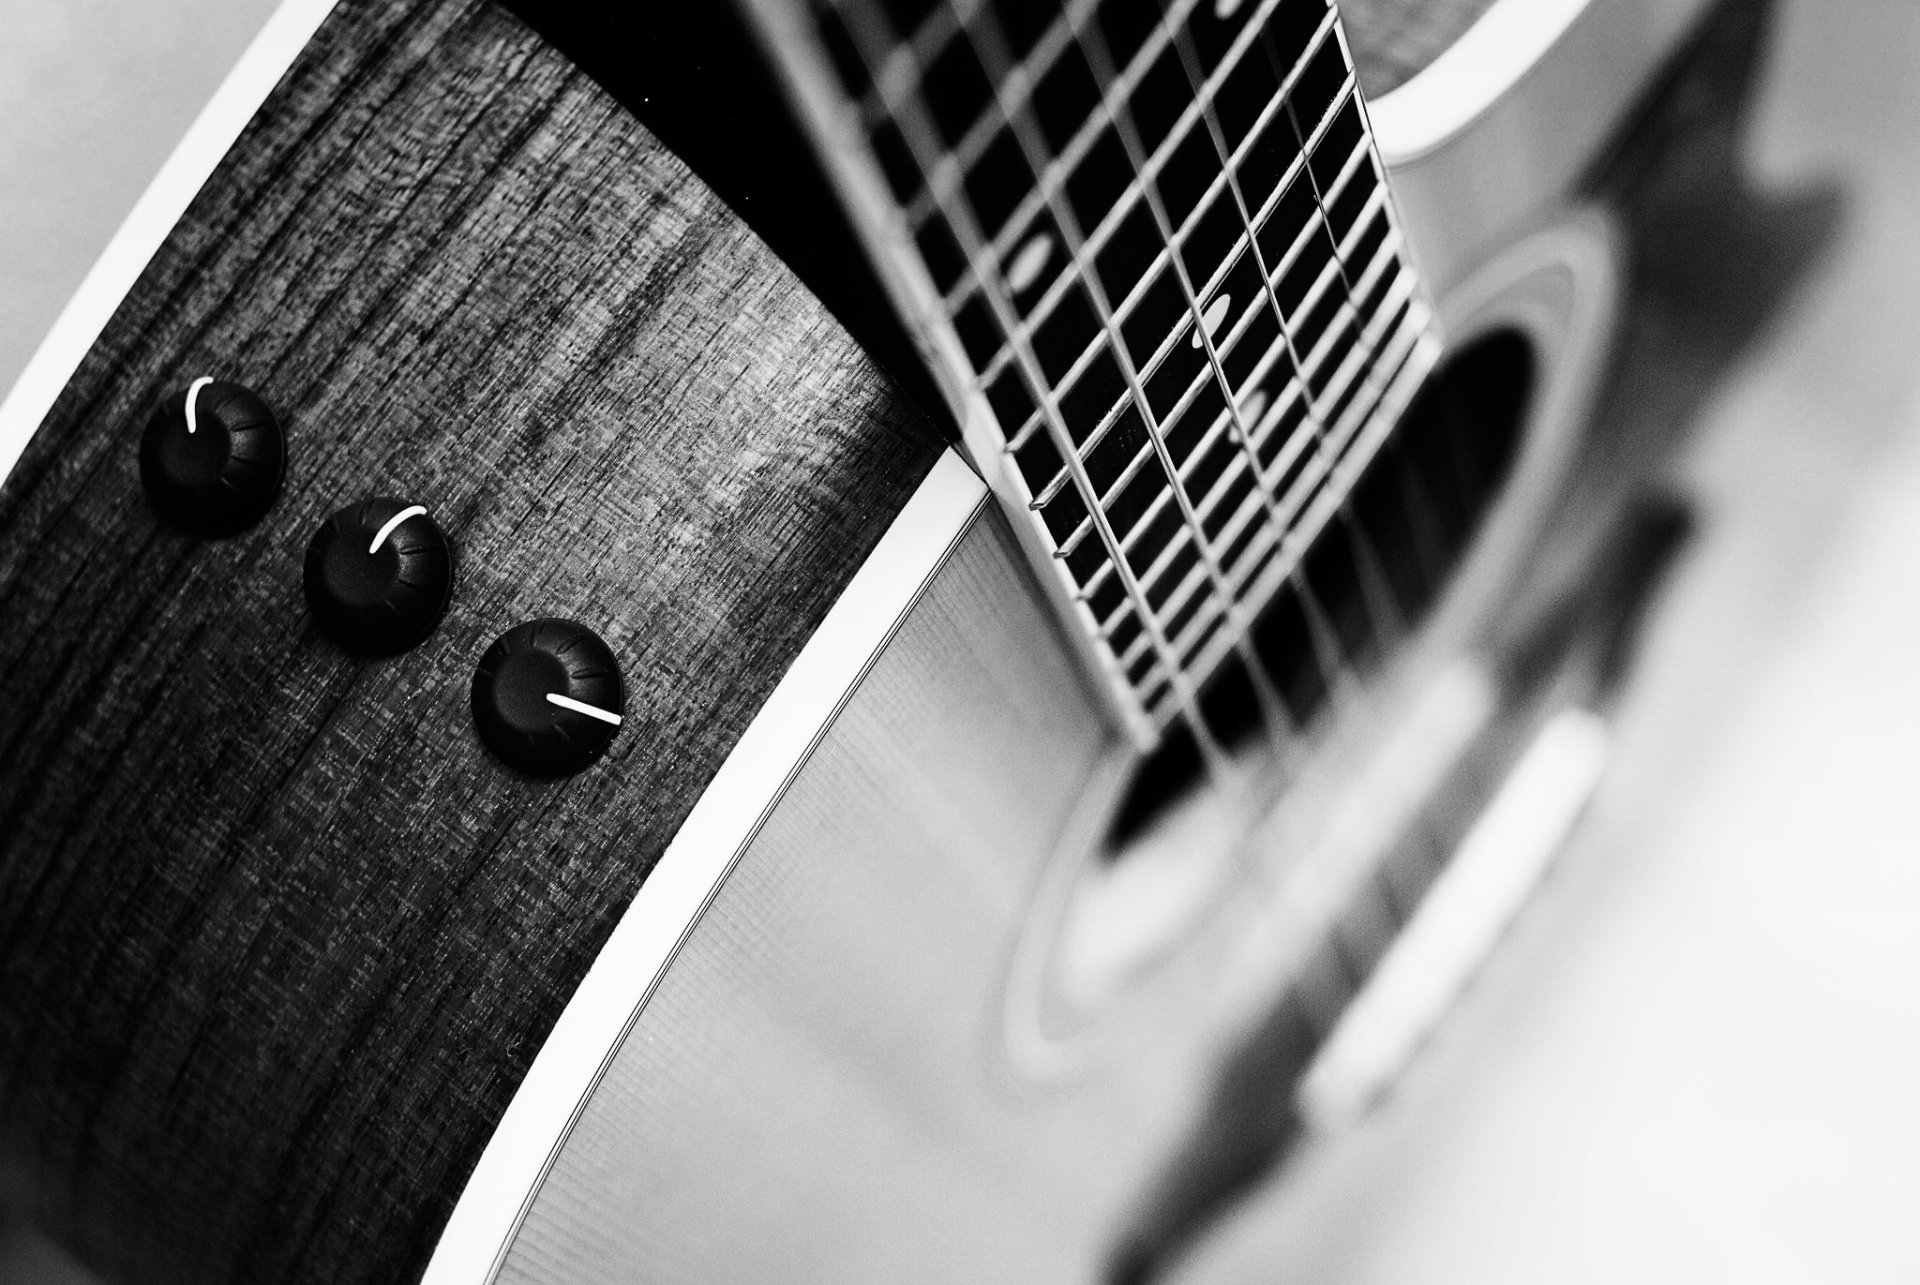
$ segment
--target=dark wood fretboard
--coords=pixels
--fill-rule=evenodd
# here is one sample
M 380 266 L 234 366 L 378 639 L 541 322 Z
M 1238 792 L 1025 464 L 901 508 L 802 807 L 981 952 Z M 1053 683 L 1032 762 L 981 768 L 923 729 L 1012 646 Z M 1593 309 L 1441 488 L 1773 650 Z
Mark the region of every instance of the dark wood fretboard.
M 942 369 L 975 460 L 1011 507 L 1029 512 L 1023 527 L 1082 629 L 1117 710 L 1142 744 L 1195 715 L 1200 688 L 1246 641 L 1250 620 L 1295 573 L 1316 532 L 1332 518 L 1435 354 L 1429 308 L 1407 258 L 1337 13 L 1323 0 L 1201 0 L 1197 3 L 949 4 L 941 0 L 818 0 L 807 13 L 823 53 L 828 149 L 925 346 Z

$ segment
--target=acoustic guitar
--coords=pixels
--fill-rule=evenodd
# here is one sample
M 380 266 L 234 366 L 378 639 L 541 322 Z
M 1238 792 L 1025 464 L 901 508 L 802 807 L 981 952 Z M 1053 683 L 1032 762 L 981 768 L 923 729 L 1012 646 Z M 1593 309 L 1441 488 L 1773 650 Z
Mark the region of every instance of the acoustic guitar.
M 1637 605 L 1685 520 L 1641 493 L 1659 445 L 1596 416 L 1639 208 L 1677 137 L 1739 110 L 1764 11 L 1688 0 L 1201 0 L 948 4 L 921 0 L 764 0 L 690 16 L 453 0 L 287 0 L 0 410 L 0 1174 L 37 1223 L 108 1280 L 1156 1280 L 1303 1136 L 1362 1114 L 1418 1048 L 1572 824 L 1606 761 L 1606 718 Z

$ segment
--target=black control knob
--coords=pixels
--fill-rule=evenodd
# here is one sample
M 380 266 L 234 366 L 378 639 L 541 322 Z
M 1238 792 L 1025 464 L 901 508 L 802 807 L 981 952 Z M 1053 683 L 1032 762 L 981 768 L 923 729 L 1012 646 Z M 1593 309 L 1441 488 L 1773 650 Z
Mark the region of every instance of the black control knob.
M 453 580 L 453 561 L 449 542 L 423 506 L 381 496 L 340 510 L 319 528 L 308 546 L 304 567 L 305 595 L 318 626 L 343 648 L 364 655 L 391 655 L 416 646 L 432 632 L 450 603 Z
M 140 445 L 140 466 L 143 485 L 152 505 L 165 520 L 195 535 L 214 538 L 235 535 L 257 523 L 271 507 L 280 490 L 285 470 L 285 436 L 271 411 L 257 395 L 239 384 L 199 377 L 185 390 L 165 399 L 149 421 Z
M 582 624 L 560 619 L 539 619 L 517 626 L 496 640 L 481 659 L 472 686 L 472 711 L 478 731 L 489 749 L 506 764 L 532 775 L 552 778 L 577 773 L 603 755 L 617 733 L 624 707 L 624 685 L 612 652 L 599 636 Z

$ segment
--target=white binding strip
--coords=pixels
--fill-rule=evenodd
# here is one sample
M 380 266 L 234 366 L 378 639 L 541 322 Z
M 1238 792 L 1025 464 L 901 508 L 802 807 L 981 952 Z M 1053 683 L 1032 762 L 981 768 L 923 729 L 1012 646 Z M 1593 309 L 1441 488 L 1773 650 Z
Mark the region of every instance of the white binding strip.
M 545 699 L 550 703 L 564 709 L 579 713 L 616 726 L 622 722 L 621 715 L 577 700 L 562 694 L 548 693 Z
M 214 381 L 211 376 L 201 376 L 191 383 L 188 390 L 185 405 L 185 414 L 188 434 L 194 434 L 197 430 L 197 400 L 200 392 Z
M 394 530 L 404 522 L 413 517 L 426 515 L 427 510 L 424 506 L 414 505 L 403 509 L 388 520 L 377 532 L 369 548 L 369 554 L 377 553 Z
M 538 1053 L 489 1141 L 441 1236 L 421 1285 L 476 1285 L 493 1280 L 552 1163 L 653 989 L 748 844 L 880 651 L 985 502 L 985 484 L 949 449 L 942 456 L 853 578 L 728 756 L 643 884 Z
M 1369 101 L 1368 112 L 1383 159 L 1390 165 L 1416 158 L 1441 146 L 1484 114 L 1568 31 L 1592 0 L 1496 0 L 1495 4 L 1435 60 L 1395 90 Z
M 333 8 L 337 0 L 283 0 L 169 157 L 60 314 L 0 406 L 0 482 L 4 480 L 120 304 L 212 173 Z

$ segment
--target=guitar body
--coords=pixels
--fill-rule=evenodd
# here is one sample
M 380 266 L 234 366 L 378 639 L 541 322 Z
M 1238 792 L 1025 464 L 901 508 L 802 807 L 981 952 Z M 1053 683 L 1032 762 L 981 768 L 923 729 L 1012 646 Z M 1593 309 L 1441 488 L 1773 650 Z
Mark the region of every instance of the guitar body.
M 941 449 L 935 435 L 771 256 L 677 161 L 512 18 L 472 4 L 397 11 L 366 4 L 336 11 L 127 298 L 9 477 L 4 501 L 5 837 L 6 1138 L 42 1217 L 104 1269 L 163 1279 L 381 1279 L 418 1270 L 488 1130 L 624 905 L 754 710 Z M 556 786 L 517 777 L 485 753 L 467 712 L 474 663 L 493 638 L 520 620 L 549 614 L 592 620 L 625 656 L 632 726 L 608 769 Z M 455 542 L 455 604 L 423 647 L 386 661 L 348 658 L 312 626 L 301 590 L 301 559 L 312 532 L 338 507 L 386 493 L 424 497 Z M 231 542 L 195 541 L 158 523 L 142 498 L 134 448 L 158 397 L 207 371 L 254 385 L 286 419 L 289 479 L 267 522 Z
M 1366 974 L 1445 857 L 1395 865 L 1342 839 L 1343 817 L 1393 814 L 1376 769 L 1456 686 L 1464 660 L 1499 652 L 1554 511 L 1610 512 L 1619 479 L 1567 500 L 1614 313 L 1616 241 L 1603 214 L 1567 208 L 1573 181 L 1426 244 L 1411 214 L 1412 254 L 1446 263 L 1434 307 L 1454 358 L 1375 473 L 1396 485 L 1465 434 L 1505 442 L 1497 467 L 1441 504 L 1443 569 L 1420 583 L 1403 635 L 1373 637 L 1369 696 L 1313 721 L 1305 761 L 1258 764 L 1246 782 L 1193 789 L 1116 839 L 1151 762 L 1116 723 L 1013 521 L 914 404 L 684 162 L 518 18 L 470 1 L 399 8 L 347 1 L 331 12 L 65 381 L 0 492 L 0 929 L 0 1173 L 40 1223 L 111 1280 L 1118 1280 L 1141 1230 L 1169 1255 L 1284 1149 L 1267 1123 L 1215 1173 L 1182 1176 L 1195 1139 L 1223 1126 L 1219 1080 L 1288 1006 L 1310 1008 L 1331 951 Z M 626 676 L 625 722 L 604 761 L 563 781 L 528 779 L 488 755 L 468 713 L 474 666 L 495 636 L 543 615 L 583 620 L 608 640 Z M 378 661 L 346 656 L 309 619 L 299 581 L 307 539 L 336 508 L 379 494 L 426 504 L 456 549 L 453 605 L 423 645 Z M 206 373 L 254 387 L 288 427 L 288 478 L 268 517 L 238 538 L 204 542 L 167 528 L 142 500 L 136 447 L 154 405 Z M 1267 1064 L 1299 1074 L 1326 1029 L 1316 1024 Z M 1498 717 L 1475 705 L 1457 726 L 1461 750 Z

